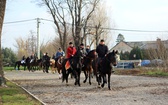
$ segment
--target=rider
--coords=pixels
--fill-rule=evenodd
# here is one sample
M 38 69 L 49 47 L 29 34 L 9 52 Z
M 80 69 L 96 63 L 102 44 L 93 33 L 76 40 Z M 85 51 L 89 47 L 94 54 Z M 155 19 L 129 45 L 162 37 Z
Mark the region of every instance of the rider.
M 82 54 L 82 58 L 81 56 L 82 60 L 81 58 L 82 61 L 84 56 L 85 57 L 87 54 L 85 47 L 84 49 L 84 45 L 85 44 L 81 43 L 79 49 Z M 82 64 L 82 68 L 84 66 L 84 64 L 83 66 L 81 61 L 80 64 L 81 66 Z
M 104 40 L 102 39 L 99 44 L 96 48 L 96 51 L 98 55 L 98 59 L 97 64 L 98 62 L 98 67 L 100 67 L 99 62 L 100 64 L 101 59 L 105 57 L 108 52 L 108 48 L 105 44 Z
M 56 67 L 56 63 L 58 60 L 60 56 L 64 56 L 65 55 L 64 51 L 60 48 L 59 48 L 55 55 L 55 69 Z
M 25 63 L 25 54 L 22 58 L 21 62 L 22 64 Z
M 75 47 L 74 47 L 72 42 L 69 42 L 69 47 L 67 49 L 67 55 L 66 56 L 69 60 L 69 64 L 67 61 L 66 65 L 70 65 L 71 66 L 73 56 L 75 55 L 76 51 L 77 51 Z
M 31 61 L 30 59 L 30 63 L 34 61 L 34 55 L 33 53 L 30 57 Z
M 69 42 L 69 47 L 67 49 L 67 58 L 70 58 L 74 56 L 76 52 L 76 48 L 74 47 L 72 42 Z
M 80 52 L 82 53 L 82 57 L 85 57 L 87 54 L 85 47 L 84 49 L 84 45 L 85 44 L 81 43 L 79 49 L 80 47 Z
M 88 54 L 90 51 L 90 46 L 88 44 L 86 47 L 86 53 Z

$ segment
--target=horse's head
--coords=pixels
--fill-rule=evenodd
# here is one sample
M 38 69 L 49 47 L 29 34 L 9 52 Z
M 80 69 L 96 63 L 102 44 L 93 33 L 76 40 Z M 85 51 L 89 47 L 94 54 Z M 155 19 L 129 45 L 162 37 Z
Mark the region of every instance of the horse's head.
M 86 56 L 91 59 L 95 59 L 96 57 L 96 50 L 91 50 Z
M 118 51 L 113 50 L 112 52 L 108 53 L 106 57 L 107 57 L 107 58 L 110 62 L 111 64 L 112 62 L 113 66 L 116 66 L 118 61 L 118 57 L 120 57 L 116 54 L 118 54 Z

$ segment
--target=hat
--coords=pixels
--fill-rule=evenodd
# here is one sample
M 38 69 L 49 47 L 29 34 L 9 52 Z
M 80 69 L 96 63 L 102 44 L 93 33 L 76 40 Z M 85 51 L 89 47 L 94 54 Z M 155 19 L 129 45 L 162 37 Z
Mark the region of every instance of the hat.
M 69 45 L 74 43 L 70 42 L 69 41 Z
M 80 46 L 84 46 L 83 42 L 82 44 L 81 42 Z
M 100 42 L 104 42 L 104 40 L 102 38 Z

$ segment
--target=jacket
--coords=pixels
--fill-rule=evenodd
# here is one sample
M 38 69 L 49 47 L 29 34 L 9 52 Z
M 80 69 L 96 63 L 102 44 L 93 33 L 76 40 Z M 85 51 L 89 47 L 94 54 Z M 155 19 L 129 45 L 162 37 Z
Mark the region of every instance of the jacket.
M 68 47 L 67 50 L 67 58 L 69 58 L 75 55 L 76 52 L 76 48 L 74 47 Z
M 99 44 L 96 49 L 97 54 L 98 52 L 98 57 L 102 58 L 105 57 L 105 56 L 108 52 L 108 47 L 105 45 L 103 45 Z

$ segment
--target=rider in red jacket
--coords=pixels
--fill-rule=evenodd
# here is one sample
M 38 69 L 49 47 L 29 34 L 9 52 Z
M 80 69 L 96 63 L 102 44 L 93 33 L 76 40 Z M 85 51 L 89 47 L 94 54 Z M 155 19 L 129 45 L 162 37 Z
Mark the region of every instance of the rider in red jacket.
M 69 46 L 67 49 L 67 58 L 70 58 L 74 56 L 76 52 L 76 48 L 74 47 L 72 41 L 71 43 L 70 41 Z

